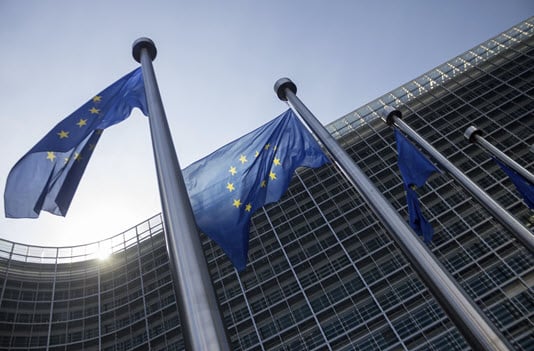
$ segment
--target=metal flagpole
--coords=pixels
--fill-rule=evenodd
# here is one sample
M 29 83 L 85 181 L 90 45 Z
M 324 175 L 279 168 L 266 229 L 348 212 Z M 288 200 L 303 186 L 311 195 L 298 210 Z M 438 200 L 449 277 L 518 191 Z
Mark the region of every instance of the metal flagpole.
M 304 121 L 313 132 L 330 154 L 333 160 L 379 218 L 405 254 L 425 283 L 470 345 L 477 350 L 511 350 L 511 347 L 501 334 L 489 321 L 440 264 L 387 200 L 375 187 L 365 174 L 296 95 L 296 85 L 287 78 L 281 78 L 275 84 L 275 91 L 280 99 L 288 102 L 290 106 Z
M 498 220 L 514 234 L 526 247 L 529 251 L 534 252 L 534 234 L 525 227 L 508 212 L 505 210 L 485 192 L 472 181 L 431 145 L 405 123 L 402 120 L 402 114 L 400 111 L 388 106 L 384 106 L 384 113 L 386 118 L 385 122 L 389 125 L 395 124 L 401 130 L 412 138 L 435 159 L 452 176 L 459 182 Z
M 467 140 L 472 143 L 475 143 L 483 147 L 484 149 L 492 154 L 531 183 L 534 184 L 534 175 L 516 162 L 511 158 L 496 147 L 487 141 L 483 136 L 483 132 L 475 126 L 470 126 L 465 130 L 464 135 Z
M 230 350 L 226 332 L 200 241 L 199 235 L 167 121 L 152 64 L 157 52 L 154 43 L 149 38 L 140 38 L 133 43 L 133 58 L 141 63 L 148 107 L 149 121 L 165 228 L 165 235 L 180 317 L 185 343 L 187 350 Z

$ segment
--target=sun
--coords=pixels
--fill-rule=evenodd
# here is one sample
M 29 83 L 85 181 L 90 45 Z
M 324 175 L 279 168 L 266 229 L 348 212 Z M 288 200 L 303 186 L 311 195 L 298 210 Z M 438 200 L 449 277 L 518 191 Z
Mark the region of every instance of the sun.
M 95 254 L 98 260 L 102 260 L 100 261 L 106 260 L 110 257 L 111 253 L 111 250 L 108 248 L 99 248 L 97 252 Z

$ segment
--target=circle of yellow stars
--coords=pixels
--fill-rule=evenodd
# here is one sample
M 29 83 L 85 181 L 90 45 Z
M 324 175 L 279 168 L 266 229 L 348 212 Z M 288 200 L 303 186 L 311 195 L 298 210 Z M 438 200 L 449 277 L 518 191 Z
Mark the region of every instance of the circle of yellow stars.
M 226 187 L 226 188 L 230 193 L 236 190 L 235 182 L 228 181 Z M 237 161 L 242 165 L 247 164 L 248 160 L 245 154 L 241 154 Z M 232 206 L 238 209 L 242 207 L 243 204 L 240 199 L 233 199 Z M 228 170 L 231 176 L 234 176 L 238 173 L 237 168 L 238 167 L 231 165 Z M 271 168 L 271 170 L 268 176 L 271 181 L 276 180 L 277 176 L 275 172 Z M 282 164 L 280 158 L 275 157 L 273 161 L 273 166 L 281 166 Z M 250 212 L 252 209 L 252 203 L 247 203 L 244 207 L 245 212 Z M 267 180 L 265 179 L 261 181 L 260 186 L 261 188 L 265 188 L 267 185 Z M 270 143 L 264 146 L 264 150 L 269 150 L 271 147 Z M 259 151 L 256 151 L 254 156 L 255 158 L 260 155 Z M 276 151 L 277 147 L 275 145 L 272 150 Z
M 97 104 L 101 102 L 102 96 L 98 95 L 91 99 L 94 105 L 87 111 L 92 115 L 101 115 L 101 109 L 97 108 Z M 69 138 L 71 131 L 61 129 L 60 131 L 56 133 L 60 140 Z M 55 151 L 46 151 L 46 159 L 50 161 L 54 163 L 57 157 Z M 87 126 L 87 122 L 89 118 L 80 118 L 75 124 L 78 128 L 82 128 Z M 82 157 L 79 153 L 74 153 L 74 160 L 81 161 Z M 95 145 L 91 144 L 89 147 L 91 151 L 94 149 Z M 66 163 L 71 159 L 68 157 L 64 158 L 64 162 Z M 100 130 L 96 132 L 101 132 Z

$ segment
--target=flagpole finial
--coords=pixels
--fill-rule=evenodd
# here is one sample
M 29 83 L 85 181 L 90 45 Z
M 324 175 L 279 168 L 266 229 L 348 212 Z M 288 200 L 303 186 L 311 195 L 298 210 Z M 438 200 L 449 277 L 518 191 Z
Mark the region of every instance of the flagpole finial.
M 478 135 L 482 137 L 483 133 L 481 130 L 474 126 L 471 126 L 467 128 L 464 133 L 464 137 L 471 143 L 477 142 L 476 141 L 475 137 Z
M 398 118 L 402 118 L 402 114 L 400 110 L 395 109 L 391 106 L 385 105 L 383 109 L 383 116 L 385 119 L 386 124 L 390 126 L 394 124 L 395 120 L 393 119 L 396 117 Z
M 133 43 L 132 48 L 132 54 L 135 60 L 140 63 L 141 61 L 141 53 L 142 49 L 146 48 L 152 61 L 154 60 L 157 55 L 157 51 L 156 47 L 154 43 L 150 38 L 142 37 L 140 38 L 139 38 Z
M 288 101 L 286 94 L 285 89 L 289 89 L 291 91 L 295 94 L 296 94 L 297 90 L 295 83 L 294 83 L 288 78 L 279 78 L 281 79 L 277 80 L 274 86 L 274 89 L 276 93 L 280 100 L 284 101 Z

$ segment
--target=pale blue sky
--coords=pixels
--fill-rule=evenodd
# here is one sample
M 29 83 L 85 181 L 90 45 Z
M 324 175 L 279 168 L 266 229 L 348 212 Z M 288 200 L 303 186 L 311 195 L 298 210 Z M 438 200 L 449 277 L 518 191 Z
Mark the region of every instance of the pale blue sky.
M 0 42 L 3 46 L 0 63 L 1 135 L 3 150 L 0 160 L 0 186 L 3 190 L 9 169 L 52 127 L 95 94 L 137 66 L 131 55 L 131 44 L 139 37 L 146 36 L 154 39 L 159 52 L 154 64 L 164 104 L 180 162 L 183 167 L 266 122 L 287 108 L 274 94 L 273 85 L 278 78 L 288 76 L 297 84 L 300 97 L 325 125 L 332 121 L 503 31 L 534 14 L 534 2 L 529 0 L 485 1 L 353 1 L 319 0 L 231 1 L 41 1 L 0 0 Z M 39 219 L 6 219 L 0 215 L 0 238 L 29 244 L 57 246 L 82 244 L 115 235 L 161 211 L 147 121 L 138 111 L 127 121 L 106 130 L 86 171 L 66 219 L 43 212 Z

